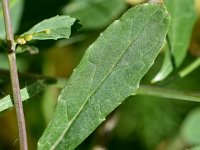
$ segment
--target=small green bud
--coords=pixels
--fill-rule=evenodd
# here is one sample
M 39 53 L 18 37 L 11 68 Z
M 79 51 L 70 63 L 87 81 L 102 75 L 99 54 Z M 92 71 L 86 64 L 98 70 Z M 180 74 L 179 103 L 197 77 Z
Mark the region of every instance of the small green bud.
M 52 33 L 51 32 L 51 30 L 49 29 L 45 29 L 45 33 L 48 34 Z
M 31 41 L 33 36 L 30 34 L 28 34 L 24 36 L 24 39 L 27 41 Z

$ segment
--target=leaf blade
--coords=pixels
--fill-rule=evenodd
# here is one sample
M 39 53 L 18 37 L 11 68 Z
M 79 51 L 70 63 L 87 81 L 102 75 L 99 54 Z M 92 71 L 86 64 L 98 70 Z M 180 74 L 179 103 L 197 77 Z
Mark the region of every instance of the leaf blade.
M 21 95 L 22 97 L 22 101 L 24 101 L 36 95 L 42 91 L 42 89 L 43 91 L 46 85 L 43 81 L 38 80 L 38 81 L 20 90 Z M 0 99 L 0 112 L 1 112 L 12 107 L 13 107 L 13 105 L 11 95 L 8 95 L 4 97 L 5 98 Z
M 157 82 L 162 80 L 166 78 L 173 70 L 175 64 L 175 67 L 179 67 L 182 63 L 187 53 L 187 49 L 189 46 L 191 36 L 193 27 L 197 19 L 197 15 L 195 9 L 195 0 L 190 1 L 188 0 L 183 1 L 181 0 L 175 0 L 177 1 L 170 0 L 166 0 L 165 3 L 167 8 L 172 16 L 172 20 L 171 25 L 169 31 L 169 41 L 171 46 L 171 50 L 168 48 L 165 49 L 165 55 L 163 63 L 160 70 L 157 74 L 152 80 L 152 82 Z M 175 62 L 172 62 L 171 57 L 173 57 L 174 61 Z
M 18 37 L 16 40 L 20 45 L 20 40 L 30 41 L 31 40 L 44 40 L 51 39 L 56 40 L 62 38 L 66 38 L 67 40 L 71 34 L 71 28 L 75 23 L 76 19 L 68 16 L 57 16 L 47 19 L 44 20 L 34 26 L 29 30 Z
M 63 13 L 74 17 L 80 20 L 81 24 L 83 25 L 83 29 L 100 29 L 105 27 L 111 22 L 119 16 L 126 8 L 126 3 L 122 0 L 108 0 L 110 1 L 104 0 L 95 0 L 77 1 L 75 0 L 73 1 L 63 9 Z M 112 6 L 115 5 L 115 7 Z
M 157 4 L 145 4 L 143 5 L 139 5 L 129 10 L 118 20 L 108 27 L 104 33 L 102 33 L 95 43 L 90 46 L 79 65 L 74 71 L 67 84 L 60 94 L 57 106 L 53 117 L 45 132 L 38 143 L 38 149 L 73 149 L 82 141 L 104 120 L 106 116 L 122 102 L 126 98 L 132 94 L 139 86 L 139 82 L 143 76 L 151 66 L 160 49 L 164 43 L 169 24 L 169 17 L 164 6 Z M 50 134 L 56 129 L 56 133 Z

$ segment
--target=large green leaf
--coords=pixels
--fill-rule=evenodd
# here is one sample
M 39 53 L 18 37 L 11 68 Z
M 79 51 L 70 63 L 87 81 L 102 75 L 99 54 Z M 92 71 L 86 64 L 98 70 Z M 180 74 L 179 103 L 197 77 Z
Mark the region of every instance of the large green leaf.
M 99 124 L 104 121 L 106 116 L 114 110 L 118 106 L 139 87 L 139 83 L 141 79 L 146 73 L 153 63 L 157 55 L 165 42 L 165 37 L 168 30 L 170 18 L 164 6 L 159 4 L 145 4 L 143 5 L 139 5 L 129 10 L 118 20 L 111 24 L 87 50 L 82 60 L 79 65 L 74 71 L 60 95 L 58 99 L 58 103 L 52 119 L 51 121 L 38 143 L 38 149 L 46 150 L 47 149 L 65 149 L 69 150 L 73 149 L 85 139 L 88 135 L 92 133 Z
M 24 0 L 10 0 L 9 3 L 9 7 L 11 11 L 12 23 L 14 31 L 15 33 L 18 28 L 20 21 L 22 13 Z M 0 2 L 0 38 L 5 39 L 5 38 L 6 33 L 5 35 L 4 23 L 3 12 L 2 8 L 2 4 Z
M 69 37 L 71 34 L 71 29 L 74 24 L 76 20 L 75 18 L 72 18 L 68 16 L 56 16 L 51 18 L 43 20 L 43 21 L 37 24 L 28 31 L 19 36 L 16 40 L 16 42 L 20 44 L 25 44 L 27 40 L 28 41 L 33 40 L 31 39 L 38 40 L 43 40 L 52 39 L 56 40 L 60 38 L 69 38 Z
M 68 5 L 64 8 L 63 12 L 64 14 L 68 14 L 80 20 L 81 24 L 82 24 L 84 29 L 94 29 L 103 28 L 106 26 L 115 19 L 125 10 L 126 6 L 125 1 L 123 0 L 74 0 Z
M 154 77 L 153 82 L 155 82 L 160 81 L 164 79 L 173 71 L 173 67 L 179 67 L 183 61 L 187 53 L 187 49 L 188 49 L 194 25 L 197 19 L 197 15 L 195 11 L 195 0 L 166 0 L 165 2 L 166 6 L 172 17 L 172 21 L 170 27 L 168 35 L 171 48 L 171 51 L 168 46 L 165 50 L 165 56 L 163 64 L 158 74 Z M 173 60 L 174 62 L 171 61 Z

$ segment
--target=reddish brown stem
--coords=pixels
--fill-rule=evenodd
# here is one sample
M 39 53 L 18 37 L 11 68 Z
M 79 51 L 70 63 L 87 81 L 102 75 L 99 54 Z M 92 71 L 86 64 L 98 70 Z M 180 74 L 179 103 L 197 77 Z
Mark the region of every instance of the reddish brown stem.
M 8 57 L 10 72 L 11 81 L 13 94 L 13 97 L 16 113 L 17 122 L 18 126 L 18 130 L 20 145 L 20 149 L 23 150 L 28 150 L 27 141 L 26 131 L 24 115 L 22 101 L 20 91 L 18 75 L 17 71 L 16 58 L 15 49 L 16 45 L 15 43 L 12 29 L 11 18 L 9 10 L 9 1 L 7 0 L 2 0 L 3 13 L 5 25 L 6 36 L 7 40 L 8 52 Z

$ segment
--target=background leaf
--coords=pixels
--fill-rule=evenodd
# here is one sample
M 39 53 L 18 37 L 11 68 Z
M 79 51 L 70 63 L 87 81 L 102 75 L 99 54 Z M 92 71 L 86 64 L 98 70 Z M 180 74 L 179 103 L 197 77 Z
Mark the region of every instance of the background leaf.
M 171 50 L 170 50 L 168 45 L 165 50 L 165 54 L 164 61 L 162 65 L 161 69 L 158 74 L 154 77 L 153 82 L 155 82 L 160 81 L 164 79 L 173 71 L 173 67 L 179 67 L 183 61 L 186 56 L 190 41 L 194 25 L 197 19 L 197 15 L 195 9 L 195 0 L 166 0 L 165 2 L 166 6 L 172 17 L 172 21 L 170 27 L 168 35 L 171 48 Z
M 200 146 L 196 146 L 198 147 L 193 147 L 189 150 L 200 150 Z
M 165 8 L 163 5 L 155 4 L 145 4 L 136 6 L 125 13 L 120 20 L 117 20 L 107 28 L 105 32 L 100 35 L 96 42 L 89 47 L 78 67 L 74 71 L 60 95 L 56 109 L 52 119 L 49 125 L 38 143 L 38 149 L 73 149 L 85 139 L 105 118 L 111 112 L 138 88 L 141 79 L 151 66 L 160 50 L 164 44 L 169 25 L 169 17 Z
M 27 52 L 32 55 L 34 54 L 38 54 L 39 53 L 39 49 L 36 47 L 28 45 L 19 45 L 18 47 L 17 45 L 16 52 L 16 53 L 20 53 Z
M 82 24 L 84 29 L 97 29 L 106 27 L 106 26 L 120 15 L 126 9 L 126 5 L 124 1 L 122 0 L 86 0 L 82 1 L 78 0 L 74 0 L 63 9 L 63 13 L 74 17 L 80 20 L 81 24 Z
M 182 108 L 184 105 L 177 104 L 179 101 L 178 102 L 174 100 L 170 101 L 169 100 L 146 96 L 143 95 L 141 96 L 130 97 L 126 102 L 122 104 L 122 107 L 120 107 L 120 114 L 121 116 L 117 127 L 115 130 L 115 136 L 121 141 L 129 139 L 133 142 L 134 137 L 138 137 L 142 143 L 143 148 L 141 148 L 141 150 L 145 149 L 150 150 L 155 150 L 158 143 L 167 138 L 167 137 L 174 136 L 174 135 L 178 129 L 178 125 L 180 124 L 180 117 L 179 119 L 180 112 L 178 112 L 178 109 Z
M 29 41 L 33 39 L 36 40 L 43 40 L 52 39 L 56 40 L 62 38 L 69 38 L 69 37 L 71 34 L 71 29 L 74 24 L 76 20 L 75 18 L 72 18 L 68 16 L 56 16 L 49 19 L 46 19 L 41 22 L 37 24 L 29 30 L 21 35 L 16 39 L 17 42 L 21 44 L 20 41 L 21 40 Z
M 23 7 L 24 1 L 25 0 L 10 0 L 9 2 L 10 12 L 11 10 L 12 23 L 14 32 L 16 32 L 18 28 L 22 14 Z M 0 3 L 0 38 L 3 39 L 4 39 L 6 35 L 5 36 L 4 21 L 3 16 L 2 3 Z
M 36 95 L 42 91 L 43 90 L 44 90 L 46 84 L 42 81 L 41 82 L 40 80 L 20 90 L 20 92 L 22 97 L 22 101 L 26 100 Z M 13 107 L 12 99 L 10 95 L 5 96 L 4 98 L 0 99 L 0 112 L 12 107 Z
M 199 145 L 200 145 L 200 131 L 198 130 L 200 122 L 200 108 L 196 108 L 198 109 L 193 110 L 187 117 L 183 123 L 181 133 L 182 137 L 187 144 L 196 146 Z

